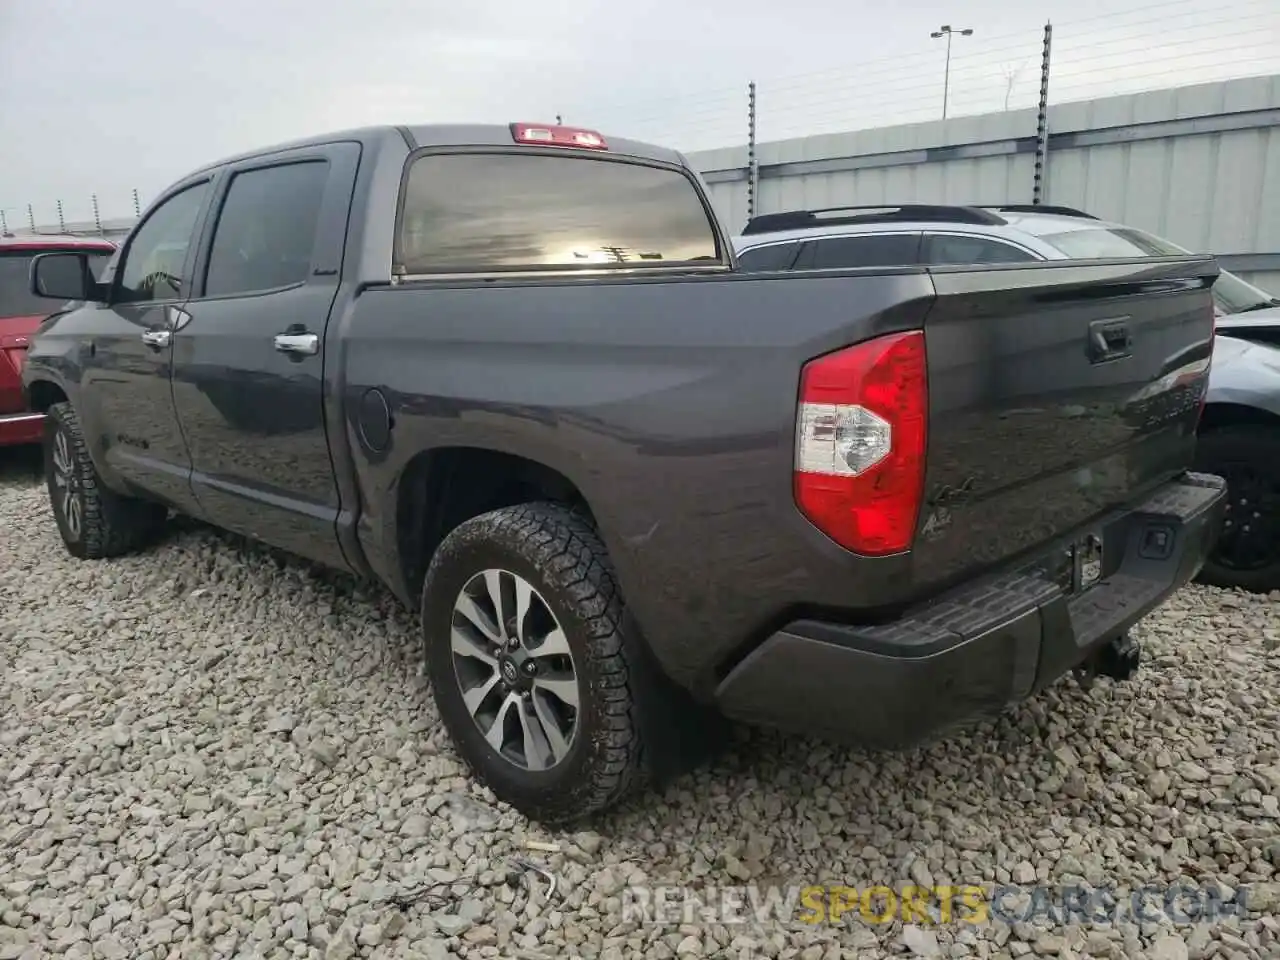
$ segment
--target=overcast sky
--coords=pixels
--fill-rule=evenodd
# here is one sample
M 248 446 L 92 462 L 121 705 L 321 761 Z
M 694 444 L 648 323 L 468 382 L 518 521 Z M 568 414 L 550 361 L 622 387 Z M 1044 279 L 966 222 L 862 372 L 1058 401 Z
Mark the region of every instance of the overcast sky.
M 25 225 L 30 202 L 40 224 L 56 223 L 55 200 L 62 199 L 67 220 L 89 218 L 94 191 L 106 217 L 131 214 L 133 188 L 143 201 L 188 170 L 231 153 L 326 130 L 384 122 L 555 120 L 694 150 L 746 141 L 746 83 L 756 80 L 762 140 L 933 119 L 941 112 L 944 44 L 928 35 L 944 22 L 976 31 L 954 41 L 949 112 L 956 115 L 1036 104 L 1042 23 L 1054 21 L 1054 101 L 1072 100 L 1210 79 L 1280 72 L 1280 4 L 1272 0 L 966 0 L 915 0 L 895 12 L 882 0 L 652 0 L 634 5 L 607 0 L 175 0 L 0 0 L 0 206 L 11 225 Z

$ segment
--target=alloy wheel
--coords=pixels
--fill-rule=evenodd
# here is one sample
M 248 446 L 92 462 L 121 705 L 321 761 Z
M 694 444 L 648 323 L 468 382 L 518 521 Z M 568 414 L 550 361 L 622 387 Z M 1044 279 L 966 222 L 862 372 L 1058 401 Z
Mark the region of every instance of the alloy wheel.
M 83 506 L 70 442 L 64 429 L 59 428 L 55 434 L 52 454 L 54 493 L 55 503 L 61 513 L 68 532 L 75 539 L 79 539 L 81 535 L 83 516 Z
M 476 574 L 465 585 L 454 603 L 450 639 L 454 671 L 467 711 L 488 744 L 507 761 L 524 770 L 547 771 L 567 758 L 577 733 L 580 704 L 578 677 L 566 635 L 546 600 L 531 583 L 518 574 L 502 569 L 486 569 Z

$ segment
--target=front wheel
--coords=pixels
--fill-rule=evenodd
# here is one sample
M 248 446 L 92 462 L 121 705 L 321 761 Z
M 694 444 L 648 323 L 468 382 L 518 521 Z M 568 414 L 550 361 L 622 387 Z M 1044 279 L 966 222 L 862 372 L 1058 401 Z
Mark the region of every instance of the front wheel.
M 637 715 L 638 668 L 636 646 L 603 544 L 591 524 L 565 507 L 547 502 L 496 510 L 463 523 L 444 540 L 429 566 L 422 597 L 422 624 L 428 672 L 443 721 L 463 759 L 496 796 L 532 818 L 552 823 L 587 816 L 615 804 L 643 779 L 640 724 Z
M 52 511 L 65 546 L 72 555 L 84 559 L 97 559 L 118 556 L 134 551 L 150 540 L 161 527 L 168 511 L 159 505 L 115 494 L 103 484 L 92 461 L 75 412 L 70 403 L 62 402 L 49 407 L 45 421 L 44 448 L 44 470 Z
M 1280 431 L 1272 427 L 1253 425 L 1224 426 L 1205 432 L 1197 440 L 1196 469 L 1224 477 L 1227 482 L 1227 508 L 1220 536 L 1198 579 L 1210 585 L 1261 592 L 1280 589 Z

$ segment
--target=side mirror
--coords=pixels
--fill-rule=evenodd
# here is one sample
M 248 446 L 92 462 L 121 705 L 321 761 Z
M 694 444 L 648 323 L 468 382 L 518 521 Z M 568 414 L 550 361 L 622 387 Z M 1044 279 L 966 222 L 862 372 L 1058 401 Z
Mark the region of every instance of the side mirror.
M 72 252 L 38 254 L 31 262 L 29 277 L 29 290 L 36 296 L 63 301 L 74 300 L 95 302 L 103 299 L 101 287 L 90 267 L 90 258 L 86 253 Z

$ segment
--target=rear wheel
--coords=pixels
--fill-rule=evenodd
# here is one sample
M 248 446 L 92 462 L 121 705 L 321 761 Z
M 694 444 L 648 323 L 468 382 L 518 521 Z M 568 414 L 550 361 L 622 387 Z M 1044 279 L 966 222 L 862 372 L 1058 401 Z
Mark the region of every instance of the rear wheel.
M 603 544 L 588 520 L 555 503 L 537 503 L 496 510 L 463 523 L 445 539 L 430 563 L 422 596 L 422 624 L 428 669 L 440 714 L 461 756 L 498 797 L 532 818 L 553 822 L 588 816 L 616 803 L 644 778 L 638 698 L 643 675 L 634 628 L 629 625 Z
M 1228 504 L 1219 540 L 1198 579 L 1206 584 L 1263 592 L 1280 589 L 1280 429 L 1257 425 L 1238 425 L 1209 430 L 1199 437 L 1197 445 L 1197 469 L 1226 478 Z
M 77 415 L 69 403 L 63 402 L 51 406 L 45 419 L 44 465 L 52 512 L 65 545 L 72 555 L 86 560 L 118 556 L 134 551 L 152 539 L 161 527 L 168 511 L 162 506 L 117 494 L 107 488 L 97 474 L 81 431 Z

